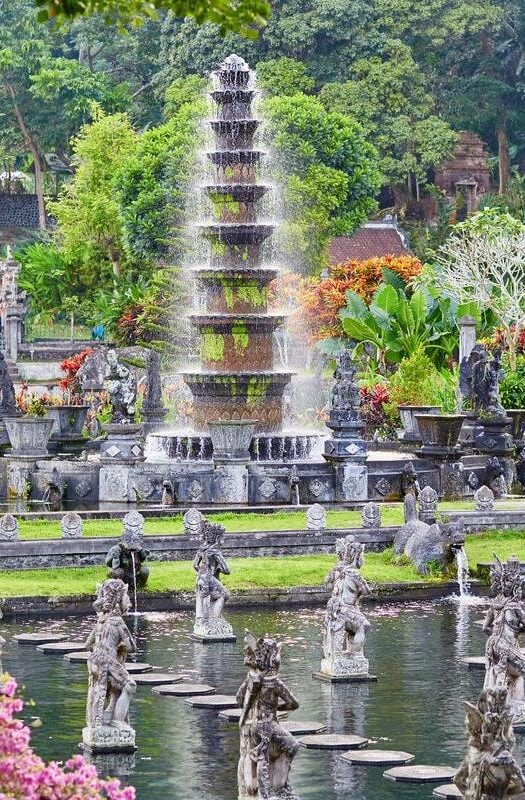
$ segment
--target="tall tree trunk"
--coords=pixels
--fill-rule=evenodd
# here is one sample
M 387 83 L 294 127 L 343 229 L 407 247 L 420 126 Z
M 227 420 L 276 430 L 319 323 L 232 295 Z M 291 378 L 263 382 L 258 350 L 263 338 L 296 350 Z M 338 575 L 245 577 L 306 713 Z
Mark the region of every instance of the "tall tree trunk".
M 39 228 L 44 231 L 47 228 L 44 198 L 42 164 L 41 155 L 35 139 L 27 126 L 17 103 L 15 93 L 12 85 L 5 80 L 4 85 L 11 97 L 14 112 L 25 143 L 33 157 L 35 181 L 35 193 L 37 197 L 38 206 Z
M 499 195 L 504 194 L 510 178 L 510 157 L 507 134 L 505 124 L 504 122 L 497 127 L 498 151 L 499 175 Z

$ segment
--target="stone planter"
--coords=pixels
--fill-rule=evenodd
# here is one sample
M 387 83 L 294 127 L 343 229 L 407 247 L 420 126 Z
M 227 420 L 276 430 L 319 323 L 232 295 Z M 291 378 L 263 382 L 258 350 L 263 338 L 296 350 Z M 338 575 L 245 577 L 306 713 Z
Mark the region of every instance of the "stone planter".
M 53 428 L 54 422 L 51 418 L 45 417 L 12 417 L 10 418 L 5 418 L 4 421 L 12 448 L 12 455 L 19 456 L 43 457 L 48 455 L 47 445 Z
M 213 460 L 228 461 L 246 462 L 250 461 L 249 449 L 257 424 L 257 420 L 217 420 L 208 422 L 208 427 L 213 447 Z
M 68 405 L 54 406 L 50 407 L 48 411 L 49 418 L 53 419 L 54 423 L 52 434 L 52 439 L 73 439 L 77 440 L 82 438 L 82 431 L 85 424 L 87 413 L 89 409 L 89 405 L 82 405 L 66 404 Z
M 457 443 L 464 419 L 463 415 L 416 414 L 416 420 L 423 445 L 430 445 L 442 448 L 454 448 Z
M 505 413 L 512 421 L 511 431 L 514 443 L 518 447 L 524 447 L 525 419 L 525 409 L 506 409 Z
M 416 415 L 440 414 L 441 406 L 420 405 L 422 406 L 410 405 L 400 405 L 399 408 L 403 430 L 398 438 L 407 441 L 421 442 L 421 437 L 416 418 Z

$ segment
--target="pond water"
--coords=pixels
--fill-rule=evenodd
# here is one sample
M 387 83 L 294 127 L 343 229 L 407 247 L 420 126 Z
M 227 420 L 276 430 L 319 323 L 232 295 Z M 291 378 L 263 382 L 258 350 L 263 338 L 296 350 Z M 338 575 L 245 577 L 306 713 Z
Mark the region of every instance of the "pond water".
M 483 608 L 450 602 L 368 606 L 372 626 L 366 651 L 379 682 L 366 685 L 331 685 L 314 680 L 310 675 L 319 667 L 321 610 L 267 611 L 230 611 L 228 616 L 239 639 L 236 644 L 202 645 L 189 640 L 193 616 L 185 613 L 150 614 L 128 618 L 129 627 L 136 632 L 139 648 L 137 659 L 215 686 L 220 693 L 234 693 L 244 678 L 242 639 L 246 627 L 257 634 L 268 633 L 282 641 L 282 676 L 301 704 L 290 719 L 323 721 L 330 732 L 361 735 L 377 741 L 377 746 L 414 752 L 417 763 L 457 765 L 464 755 L 466 744 L 462 699 L 476 700 L 482 687 L 483 672 L 466 669 L 459 661 L 462 656 L 483 654 L 484 634 L 473 622 L 481 617 Z M 132 723 L 137 731 L 138 751 L 123 780 L 136 786 L 138 800 L 237 800 L 236 775 L 239 737 L 237 725 L 219 720 L 215 712 L 194 709 L 178 698 L 154 696 L 149 686 L 139 686 L 132 708 Z M 5 645 L 3 665 L 25 688 L 25 697 L 34 699 L 36 706 L 26 709 L 26 717 L 38 716 L 44 724 L 34 729 L 33 742 L 40 755 L 48 759 L 64 759 L 77 750 L 84 719 L 87 677 L 85 664 L 70 664 L 60 656 L 40 654 L 33 646 L 22 646 L 11 640 Z M 292 768 L 292 783 L 301 800 L 421 800 L 432 797 L 432 787 L 392 783 L 381 777 L 385 768 L 353 766 L 341 760 L 339 754 L 300 749 Z M 72 619 L 0 623 L 0 631 L 6 639 L 23 630 L 54 629 L 82 639 L 94 620 Z M 517 751 L 521 751 L 523 737 L 517 737 Z

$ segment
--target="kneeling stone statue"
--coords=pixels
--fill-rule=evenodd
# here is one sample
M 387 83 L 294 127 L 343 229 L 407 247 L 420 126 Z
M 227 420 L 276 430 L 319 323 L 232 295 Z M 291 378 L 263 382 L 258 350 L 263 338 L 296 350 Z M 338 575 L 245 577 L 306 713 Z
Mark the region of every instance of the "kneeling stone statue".
M 91 652 L 87 664 L 89 677 L 87 703 L 86 726 L 83 730 L 83 745 L 89 752 L 133 752 L 135 748 L 135 732 L 129 723 L 129 708 L 131 697 L 135 691 L 136 685 L 126 669 L 126 660 L 129 653 L 136 651 L 136 645 L 123 618 L 130 607 L 128 588 L 124 582 L 118 579 L 110 579 L 97 586 L 97 600 L 92 604 L 97 614 L 97 621 L 85 644 L 85 649 Z
M 367 681 L 376 681 L 375 676 L 369 674 L 369 662 L 364 653 L 365 639 L 371 624 L 360 609 L 361 598 L 370 594 L 369 586 L 359 572 L 363 562 L 364 545 L 356 541 L 354 536 L 350 535 L 336 541 L 336 551 L 340 560 L 332 569 L 324 582 L 331 593 L 325 612 L 323 638 L 323 658 L 320 672 L 315 672 L 314 676 L 323 680 L 338 682 Z

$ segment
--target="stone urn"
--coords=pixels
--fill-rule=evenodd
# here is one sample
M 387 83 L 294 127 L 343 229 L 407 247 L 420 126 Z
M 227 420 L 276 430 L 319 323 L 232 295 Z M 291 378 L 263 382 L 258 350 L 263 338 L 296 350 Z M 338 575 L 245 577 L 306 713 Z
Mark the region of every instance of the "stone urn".
M 441 406 L 422 405 L 418 406 L 414 405 L 399 405 L 398 408 L 400 415 L 403 428 L 399 438 L 405 441 L 421 442 L 421 437 L 416 417 L 418 415 L 426 415 L 431 414 L 438 415 L 441 411 Z
M 216 420 L 208 422 L 208 427 L 213 449 L 213 460 L 236 462 L 250 462 L 249 448 L 257 425 L 258 420 Z
M 43 457 L 48 456 L 48 451 L 47 447 L 53 428 L 54 420 L 48 417 L 11 417 L 3 419 L 4 421 L 11 445 L 12 449 L 11 455 L 18 456 Z
M 54 424 L 51 438 L 56 439 L 73 439 L 77 440 L 82 438 L 82 433 L 86 420 L 87 413 L 89 409 L 89 405 L 63 404 L 65 405 L 51 406 L 48 410 L 48 416 L 54 420 Z
M 423 446 L 431 446 L 451 450 L 456 447 L 464 419 L 464 415 L 416 414 L 416 420 Z
M 515 446 L 521 449 L 525 444 L 524 440 L 525 426 L 525 409 L 506 409 L 505 412 L 508 418 L 512 419 L 511 432 Z

